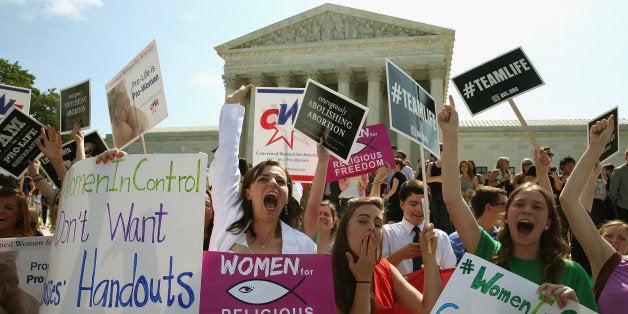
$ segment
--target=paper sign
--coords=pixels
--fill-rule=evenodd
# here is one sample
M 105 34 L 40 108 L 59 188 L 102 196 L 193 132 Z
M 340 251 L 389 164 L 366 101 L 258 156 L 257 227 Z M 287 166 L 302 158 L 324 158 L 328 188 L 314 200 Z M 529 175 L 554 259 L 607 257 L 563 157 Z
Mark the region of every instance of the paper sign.
M 298 88 L 269 88 L 263 87 L 255 89 L 255 115 L 253 147 L 253 165 L 269 159 L 277 160 L 283 167 L 287 169 L 293 181 L 298 182 L 312 182 L 317 162 L 316 142 L 299 132 L 295 132 L 294 125 L 304 89 Z
M 4 238 L 0 238 L 0 264 L 11 266 L 11 269 L 0 265 L 0 278 L 5 281 L 8 276 L 13 276 L 17 275 L 19 282 L 18 287 L 28 294 L 27 299 L 32 302 L 36 302 L 37 308 L 43 298 L 43 288 L 49 265 L 50 247 L 52 240 L 52 236 L 34 236 L 36 237 Z
M 9 110 L 5 116 L 0 119 L 0 167 L 4 169 L 14 177 L 19 178 L 27 169 L 29 160 L 35 160 L 41 153 L 36 144 L 37 141 L 41 141 L 41 128 L 43 125 L 41 123 L 25 113 L 17 107 L 13 106 Z
M 454 84 L 473 115 L 480 113 L 499 103 L 544 84 L 542 79 L 528 58 L 520 47 L 519 47 L 466 72 L 452 78 Z
M 82 129 L 89 129 L 90 125 L 90 112 L 91 104 L 90 83 L 89 79 L 71 86 L 60 90 L 60 99 L 61 103 L 60 108 L 60 128 L 61 134 L 67 134 L 72 132 L 76 120 L 81 120 L 82 124 Z
M 205 251 L 203 258 L 203 278 L 201 292 L 201 313 L 241 314 L 248 313 L 300 313 L 304 314 L 323 313 L 335 313 L 335 301 L 331 263 L 331 255 L 327 254 L 240 254 Z
M 435 102 L 431 96 L 417 83 L 408 75 L 391 62 L 390 60 L 386 59 L 387 78 L 390 126 L 392 130 L 424 147 L 435 156 L 440 156 L 438 133 L 438 124 L 436 118 Z
M 84 135 L 85 158 L 95 157 L 109 148 L 106 143 L 102 138 L 97 130 L 94 130 Z M 68 169 L 70 167 L 76 156 L 76 144 L 74 140 L 64 143 L 62 149 L 62 158 Z M 40 159 L 41 166 L 56 187 L 61 187 L 61 183 L 52 164 L 46 156 L 42 156 Z
M 344 163 L 331 155 L 327 169 L 326 182 L 338 181 L 339 179 L 353 177 L 372 172 L 383 166 L 388 162 L 391 166 L 394 165 L 394 154 L 392 150 L 386 126 L 383 124 L 375 124 L 377 125 L 366 126 L 361 129 L 359 133 L 358 138 L 352 149 L 348 163 Z
M 557 304 L 553 299 L 549 303 L 545 302 L 545 294 L 537 294 L 536 291 L 539 285 L 474 255 L 466 252 L 457 267 L 433 308 L 432 313 L 562 313 L 595 313 L 586 307 L 570 300 L 564 309 L 559 309 Z
M 324 147 L 328 149 L 332 155 L 346 163 L 350 155 L 350 151 L 358 136 L 359 131 L 363 124 L 368 112 L 368 108 L 310 79 L 308 79 L 304 96 L 295 121 L 294 128 L 306 135 L 317 143 L 321 137 L 324 137 Z
M 614 130 L 599 159 L 600 162 L 602 162 L 613 155 L 619 151 L 619 143 L 618 136 L 619 138 L 618 122 L 619 118 L 618 113 L 618 106 L 612 109 L 588 122 L 587 137 L 587 147 L 588 145 L 588 140 L 590 135 L 589 130 L 597 121 L 608 118 L 612 113 L 614 116 Z
M 10 108 L 14 106 L 19 108 L 28 114 L 30 109 L 31 91 L 32 90 L 28 89 L 7 85 L 0 84 L 0 118 L 7 113 Z
M 114 146 L 121 149 L 127 146 L 140 136 L 148 131 L 168 116 L 163 85 L 163 79 L 158 57 L 156 41 L 154 40 L 143 50 L 112 79 L 106 84 L 107 100 L 112 128 Z
M 65 178 L 61 195 L 50 259 L 50 268 L 45 282 L 42 313 L 194 313 L 199 311 L 202 256 L 203 214 L 206 179 L 207 158 L 205 154 L 132 155 L 103 164 L 95 164 L 95 158 L 81 160 L 70 168 Z

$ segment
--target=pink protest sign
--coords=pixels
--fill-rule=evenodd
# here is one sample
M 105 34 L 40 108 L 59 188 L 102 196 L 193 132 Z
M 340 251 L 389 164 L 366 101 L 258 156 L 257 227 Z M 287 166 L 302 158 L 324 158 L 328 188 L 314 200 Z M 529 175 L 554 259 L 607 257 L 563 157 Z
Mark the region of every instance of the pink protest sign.
M 377 124 L 363 127 L 360 131 L 358 138 L 351 151 L 351 156 L 346 164 L 341 161 L 334 156 L 330 156 L 326 179 L 327 182 L 332 182 L 344 178 L 352 177 L 376 171 L 379 167 L 384 166 L 387 161 L 391 166 L 394 165 L 394 156 L 385 124 Z
M 331 264 L 331 255 L 325 254 L 239 254 L 224 252 L 205 251 L 203 257 L 203 270 L 202 275 L 200 313 L 219 313 L 223 314 L 246 313 L 335 313 L 335 302 Z

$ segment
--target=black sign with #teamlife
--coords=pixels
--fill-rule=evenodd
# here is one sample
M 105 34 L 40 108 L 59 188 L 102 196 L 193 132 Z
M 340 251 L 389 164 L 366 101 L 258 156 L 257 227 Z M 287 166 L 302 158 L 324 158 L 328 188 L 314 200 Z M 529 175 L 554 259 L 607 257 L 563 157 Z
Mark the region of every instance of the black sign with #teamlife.
M 533 66 L 529 59 L 520 47 L 519 47 L 466 72 L 452 78 L 457 90 L 461 94 L 471 113 L 475 115 L 487 109 L 508 99 L 544 84 L 543 80 Z
M 13 105 L 0 121 L 0 167 L 4 169 L 14 177 L 19 178 L 27 169 L 29 160 L 35 160 L 41 153 L 36 143 L 42 139 L 41 132 L 42 124 Z
M 611 114 L 615 116 L 614 123 L 614 128 L 613 132 L 602 153 L 599 159 L 600 162 L 604 162 L 603 161 L 619 151 L 619 143 L 618 138 L 619 134 L 618 129 L 618 107 L 616 107 L 595 118 L 588 123 L 587 136 L 587 144 L 588 142 L 588 138 L 590 135 L 589 130 L 596 122 L 600 120 L 609 118 Z
M 317 142 L 319 141 L 320 137 L 324 137 L 324 147 L 328 149 L 334 156 L 346 163 L 350 156 L 351 149 L 358 137 L 359 132 L 366 118 L 368 112 L 368 108 L 312 80 L 308 79 L 304 95 L 297 114 L 294 124 L 295 129 Z

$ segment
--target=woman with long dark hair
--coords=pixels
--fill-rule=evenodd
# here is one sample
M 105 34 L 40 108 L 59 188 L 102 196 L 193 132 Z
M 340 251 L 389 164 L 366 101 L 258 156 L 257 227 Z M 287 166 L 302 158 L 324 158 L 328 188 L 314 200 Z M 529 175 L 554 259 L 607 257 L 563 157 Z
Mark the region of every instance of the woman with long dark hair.
M 503 226 L 496 241 L 478 225 L 468 205 L 462 197 L 461 193 L 444 193 L 444 198 L 451 217 L 466 250 L 527 279 L 540 285 L 536 293 L 545 292 L 547 299 L 554 298 L 561 309 L 570 300 L 579 302 L 593 310 L 597 309 L 588 281 L 588 276 L 580 265 L 568 259 L 569 247 L 561 237 L 561 224 L 554 202 L 554 197 L 545 187 L 549 187 L 548 171 L 550 158 L 542 149 L 536 149 L 535 154 L 535 162 L 540 185 L 525 183 L 512 192 L 505 205 L 506 211 L 503 221 Z M 458 174 L 458 115 L 450 95 L 450 105 L 445 105 L 437 118 L 443 133 L 442 170 L 444 191 L 460 191 L 460 182 Z

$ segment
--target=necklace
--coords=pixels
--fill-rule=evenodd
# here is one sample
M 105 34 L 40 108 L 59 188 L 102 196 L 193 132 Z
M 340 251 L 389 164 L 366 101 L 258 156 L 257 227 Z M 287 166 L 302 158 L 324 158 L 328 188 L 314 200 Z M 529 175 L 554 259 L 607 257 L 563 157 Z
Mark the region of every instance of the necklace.
M 265 250 L 266 246 L 266 242 L 263 240 L 258 241 L 260 242 L 260 248 L 263 250 Z

